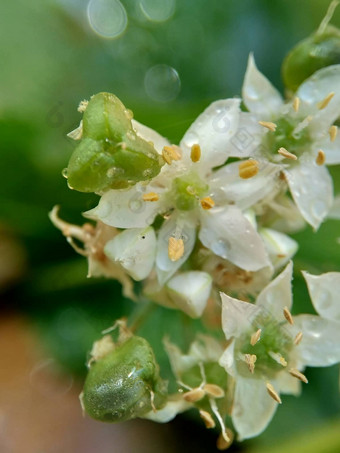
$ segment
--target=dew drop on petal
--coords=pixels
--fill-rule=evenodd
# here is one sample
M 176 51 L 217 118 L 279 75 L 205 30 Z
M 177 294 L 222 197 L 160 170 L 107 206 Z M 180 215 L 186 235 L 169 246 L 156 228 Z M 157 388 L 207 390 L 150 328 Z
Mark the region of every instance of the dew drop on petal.
M 184 140 L 184 144 L 189 147 L 191 148 L 194 145 L 198 143 L 199 143 L 199 138 L 197 134 L 193 132 L 189 132 L 185 134 Z
M 87 14 L 89 23 L 93 31 L 103 38 L 118 38 L 126 29 L 128 20 L 125 8 L 119 0 L 90 0 L 87 9 Z
M 144 80 L 144 84 L 145 90 L 148 96 L 152 99 L 159 102 L 168 102 L 174 100 L 178 95 L 180 91 L 181 84 L 179 75 L 175 69 L 167 65 L 163 64 L 159 64 L 152 67 L 146 72 Z
M 171 18 L 175 11 L 175 0 L 140 0 L 140 6 L 141 10 L 148 20 L 156 22 L 162 22 L 166 21 Z

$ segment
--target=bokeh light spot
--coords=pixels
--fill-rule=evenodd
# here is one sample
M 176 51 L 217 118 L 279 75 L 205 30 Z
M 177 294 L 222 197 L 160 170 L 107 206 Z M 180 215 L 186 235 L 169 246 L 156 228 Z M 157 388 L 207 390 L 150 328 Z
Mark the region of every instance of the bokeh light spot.
M 179 75 L 175 69 L 167 65 L 163 64 L 159 64 L 152 67 L 147 71 L 145 75 L 144 82 L 145 90 L 148 96 L 154 100 L 160 102 L 167 102 L 175 99 L 180 91 L 181 84 Z
M 140 5 L 141 9 L 144 14 L 150 21 L 159 22 L 163 22 L 171 18 L 175 10 L 175 0 L 141 0 Z
M 90 0 L 87 9 L 87 14 L 89 23 L 93 31 L 102 37 L 107 38 L 117 38 L 125 31 L 128 21 L 126 10 L 119 0 Z

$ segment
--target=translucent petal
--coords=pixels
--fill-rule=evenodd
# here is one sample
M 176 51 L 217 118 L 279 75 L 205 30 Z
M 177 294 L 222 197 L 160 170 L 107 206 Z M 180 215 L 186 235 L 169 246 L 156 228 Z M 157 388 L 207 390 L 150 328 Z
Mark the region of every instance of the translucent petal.
M 274 387 L 278 389 L 279 389 L 280 393 L 287 394 L 291 394 L 297 396 L 301 393 L 301 381 L 288 373 L 286 369 L 278 374 L 275 380 Z
M 150 128 L 140 123 L 133 119 L 132 120 L 132 124 L 133 128 L 140 137 L 147 141 L 152 142 L 157 152 L 161 154 L 164 146 L 168 146 L 170 143 L 167 139 L 162 136 L 157 132 Z
M 240 110 L 240 99 L 227 99 L 214 102 L 199 116 L 186 132 L 180 144 L 183 152 L 189 155 L 191 146 L 195 144 L 199 144 L 201 149 L 201 158 L 195 165 L 206 171 L 216 166 L 221 165 L 226 161 L 229 156 L 228 148 L 228 144 L 238 129 Z
M 201 316 L 206 306 L 211 291 L 212 283 L 212 279 L 208 273 L 197 271 L 191 271 L 189 272 L 185 272 L 177 275 L 167 282 L 167 288 L 171 298 L 177 307 L 193 318 L 197 318 Z
M 249 54 L 248 64 L 242 89 L 242 94 L 244 102 L 249 111 L 259 116 L 259 119 L 263 121 L 267 121 L 278 114 L 283 101 L 280 94 L 269 81 L 257 68 L 252 54 Z
M 284 171 L 290 190 L 296 204 L 305 220 L 316 230 L 320 225 L 327 215 L 333 203 L 333 182 L 326 167 L 322 166 L 318 166 L 314 161 L 306 161 Z
M 306 315 L 299 315 L 294 317 L 294 325 L 304 334 L 301 342 L 296 348 L 302 363 L 307 366 L 314 366 L 318 367 L 323 366 L 329 366 L 334 364 L 340 362 L 340 323 L 337 321 L 333 321 L 317 316 L 305 314 Z
M 226 206 L 219 208 L 215 208 L 201 213 L 201 228 L 199 234 L 199 238 L 205 247 L 209 248 L 212 252 L 219 256 L 230 261 L 234 264 L 243 269 L 251 271 L 256 271 L 270 264 L 269 260 L 262 241 L 255 229 L 242 213 L 236 206 Z
M 152 410 L 141 417 L 156 422 L 162 423 L 166 423 L 170 421 L 175 418 L 178 413 L 181 413 L 189 409 L 193 405 L 187 402 L 179 395 L 176 399 L 168 401 L 164 407 L 160 409 L 155 412 Z
M 265 246 L 275 270 L 276 270 L 282 267 L 294 256 L 298 249 L 298 243 L 293 239 L 289 236 L 285 234 L 275 230 L 267 228 L 261 228 L 259 232 L 264 242 Z
M 338 134 L 333 143 L 332 140 L 331 142 L 329 135 L 327 134 L 326 138 L 325 138 L 316 144 L 318 145 L 315 147 L 316 155 L 319 149 L 324 151 L 326 158 L 326 165 L 335 165 L 340 163 L 340 134 Z
M 137 185 L 127 190 L 110 190 L 104 193 L 99 202 L 98 206 L 84 213 L 85 217 L 101 221 L 105 224 L 119 228 L 143 228 L 153 223 L 154 219 L 161 207 L 161 201 L 149 202 L 144 201 L 142 197 L 146 190 L 138 190 Z
M 292 303 L 292 291 L 291 286 L 293 265 L 291 261 L 282 272 L 268 285 L 262 290 L 257 299 L 256 304 L 258 307 L 262 307 L 272 315 L 279 321 L 284 321 L 283 311 L 286 306 L 290 310 Z
M 253 437 L 259 434 L 267 427 L 273 416 L 278 405 L 268 394 L 265 381 L 261 379 L 249 379 L 238 376 L 236 380 L 235 392 L 233 409 L 231 414 L 233 423 L 239 435 L 239 440 Z
M 105 253 L 112 261 L 119 262 L 123 268 L 127 271 L 132 278 L 137 281 L 145 279 L 150 273 L 154 264 L 156 252 L 156 236 L 153 227 L 148 227 L 146 228 L 134 228 L 126 230 L 120 233 L 113 239 L 106 243 L 104 250 Z
M 330 272 L 318 276 L 310 274 L 306 272 L 302 272 L 307 284 L 310 296 L 315 309 L 319 315 L 327 319 L 340 321 L 340 302 L 339 298 L 340 292 L 340 272 Z

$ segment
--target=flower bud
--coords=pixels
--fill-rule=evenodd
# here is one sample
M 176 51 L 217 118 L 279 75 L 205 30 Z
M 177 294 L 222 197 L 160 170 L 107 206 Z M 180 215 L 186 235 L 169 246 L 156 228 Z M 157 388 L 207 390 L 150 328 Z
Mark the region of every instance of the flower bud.
M 166 402 L 166 383 L 159 377 L 159 368 L 150 345 L 145 339 L 135 336 L 131 336 L 121 343 L 116 345 L 114 349 L 106 355 L 93 363 L 90 368 L 84 386 L 82 400 L 85 411 L 94 419 L 107 422 L 118 422 L 141 416 L 151 411 L 162 408 Z

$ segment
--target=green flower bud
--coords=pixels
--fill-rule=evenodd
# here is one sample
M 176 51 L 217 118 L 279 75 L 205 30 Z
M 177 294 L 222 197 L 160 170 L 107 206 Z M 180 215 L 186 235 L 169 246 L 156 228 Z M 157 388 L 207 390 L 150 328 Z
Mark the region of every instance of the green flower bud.
M 142 416 L 151 411 L 163 407 L 166 402 L 166 383 L 159 377 L 159 368 L 150 345 L 144 338 L 132 336 L 114 347 L 113 350 L 91 364 L 84 386 L 82 400 L 85 411 L 94 419 L 106 422 L 118 422 Z
M 115 95 L 107 93 L 99 93 L 91 98 L 84 112 L 82 138 L 70 159 L 67 171 L 68 184 L 73 189 L 83 192 L 97 192 L 109 189 L 119 189 L 128 187 L 140 181 L 151 179 L 159 173 L 163 162 L 162 158 L 155 149 L 152 143 L 145 140 L 138 136 L 132 126 L 131 119 L 132 115 Z
M 296 45 L 289 53 L 283 62 L 282 69 L 283 80 L 286 87 L 290 92 L 295 92 L 302 83 L 305 80 L 318 70 L 324 67 L 340 63 L 340 30 L 333 26 L 327 24 L 332 16 L 335 8 L 338 2 L 332 2 L 325 17 L 317 31 Z

